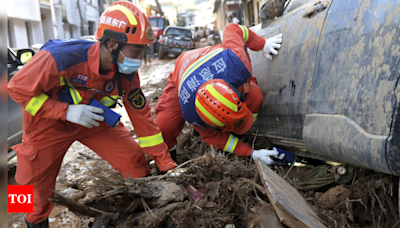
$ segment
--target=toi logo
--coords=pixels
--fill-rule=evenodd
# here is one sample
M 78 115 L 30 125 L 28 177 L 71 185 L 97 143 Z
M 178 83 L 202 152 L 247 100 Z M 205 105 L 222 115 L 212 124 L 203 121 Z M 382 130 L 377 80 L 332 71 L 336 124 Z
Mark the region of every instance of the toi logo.
M 11 213 L 29 213 L 33 212 L 33 186 L 31 185 L 9 185 L 8 188 L 8 212 Z

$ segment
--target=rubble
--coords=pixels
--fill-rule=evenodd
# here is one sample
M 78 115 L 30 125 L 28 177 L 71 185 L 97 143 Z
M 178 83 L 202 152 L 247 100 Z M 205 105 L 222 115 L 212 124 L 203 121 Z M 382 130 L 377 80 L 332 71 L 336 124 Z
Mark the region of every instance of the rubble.
M 160 176 L 152 176 L 136 179 L 125 179 L 116 172 L 106 171 L 97 165 L 92 166 L 91 182 L 86 178 L 79 179 L 75 186 L 82 186 L 87 195 L 76 202 L 83 207 L 90 207 L 101 214 L 79 213 L 81 218 L 87 220 L 91 215 L 95 218 L 93 224 L 108 224 L 102 227 L 222 227 L 232 223 L 237 227 L 270 227 L 266 224 L 281 224 L 276 214 L 276 209 L 272 205 L 255 164 L 250 158 L 242 158 L 229 154 L 220 153 L 209 148 L 204 149 L 204 144 L 200 138 L 192 138 L 191 142 L 186 144 L 182 150 L 178 151 L 178 159 L 187 171 L 178 177 Z M 307 191 L 298 188 L 299 192 L 326 227 L 393 227 L 399 220 L 397 204 L 397 184 L 395 177 L 367 170 L 355 169 L 357 174 L 351 182 L 334 187 L 325 192 Z M 286 166 L 283 171 L 277 167 L 272 167 L 279 175 L 294 186 L 300 186 L 298 178 L 303 174 L 310 170 L 305 167 L 293 167 L 289 174 Z M 186 140 L 187 135 L 181 135 L 181 140 Z M 59 204 L 68 206 L 68 203 L 58 201 Z M 71 211 L 78 212 L 72 208 Z

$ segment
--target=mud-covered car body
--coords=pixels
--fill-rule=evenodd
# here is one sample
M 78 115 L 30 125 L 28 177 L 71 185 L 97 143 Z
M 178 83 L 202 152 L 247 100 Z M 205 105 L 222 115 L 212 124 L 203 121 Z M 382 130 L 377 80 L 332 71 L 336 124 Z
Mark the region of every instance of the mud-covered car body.
M 195 47 L 193 38 L 193 34 L 191 30 L 191 29 L 178 26 L 168 26 L 165 30 L 163 34 L 160 38 L 159 58 L 163 58 L 169 54 L 179 55 L 185 51 L 191 50 Z
M 400 1 L 384 0 L 323 0 L 319 1 L 293 0 L 282 16 L 275 20 L 264 19 L 262 24 L 251 29 L 266 38 L 283 32 L 283 43 L 278 56 L 271 62 L 267 61 L 260 52 L 249 51 L 255 76 L 264 94 L 264 103 L 255 126 L 259 129 L 261 134 L 269 138 L 272 143 L 302 156 L 338 161 L 400 176 L 400 170 L 400 49 Z
M 8 95 L 7 104 L 7 138 L 8 150 L 11 150 L 11 146 L 12 146 L 21 142 L 23 133 L 22 126 L 22 109 L 20 105 L 13 100 Z M 20 49 L 16 55 L 9 47 L 7 50 L 7 63 L 8 77 L 8 81 L 16 74 L 23 65 L 21 61 L 21 56 L 25 53 L 30 53 L 30 58 L 25 60 L 28 61 L 36 52 L 32 49 Z

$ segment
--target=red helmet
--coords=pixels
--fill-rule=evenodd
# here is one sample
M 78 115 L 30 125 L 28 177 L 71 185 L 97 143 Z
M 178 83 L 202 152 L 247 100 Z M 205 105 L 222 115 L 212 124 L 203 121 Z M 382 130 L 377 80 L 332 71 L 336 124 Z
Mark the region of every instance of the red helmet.
M 104 11 L 99 20 L 97 30 L 94 37 L 98 40 L 109 39 L 119 42 L 133 44 L 145 45 L 155 42 L 155 37 L 149 21 L 145 14 L 140 11 L 133 3 L 124 1 L 117 1 L 112 4 Z
M 213 79 L 202 84 L 197 91 L 195 101 L 195 107 L 196 111 L 203 121 L 209 125 L 223 130 L 241 135 L 247 132 L 253 124 L 253 116 L 250 110 L 248 109 L 244 99 L 235 88 L 231 87 L 228 83 L 221 79 Z

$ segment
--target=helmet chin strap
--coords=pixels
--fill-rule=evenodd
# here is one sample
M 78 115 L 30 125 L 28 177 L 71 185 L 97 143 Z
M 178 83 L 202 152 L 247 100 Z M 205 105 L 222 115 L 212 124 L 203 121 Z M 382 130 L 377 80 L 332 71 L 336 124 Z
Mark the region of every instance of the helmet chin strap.
M 118 43 L 116 43 L 117 48 L 116 49 L 111 51 L 110 53 L 112 58 L 111 67 L 112 70 L 116 72 L 119 72 L 118 67 L 117 61 L 118 55 L 120 48 L 118 47 Z
M 116 49 L 111 52 L 110 52 L 112 57 L 111 68 L 112 70 L 116 72 L 116 74 L 118 90 L 119 97 L 122 98 L 123 96 L 122 83 L 121 79 L 121 75 L 119 71 L 118 66 L 117 60 L 120 49 L 118 45 L 118 43 L 116 43 L 117 47 Z

